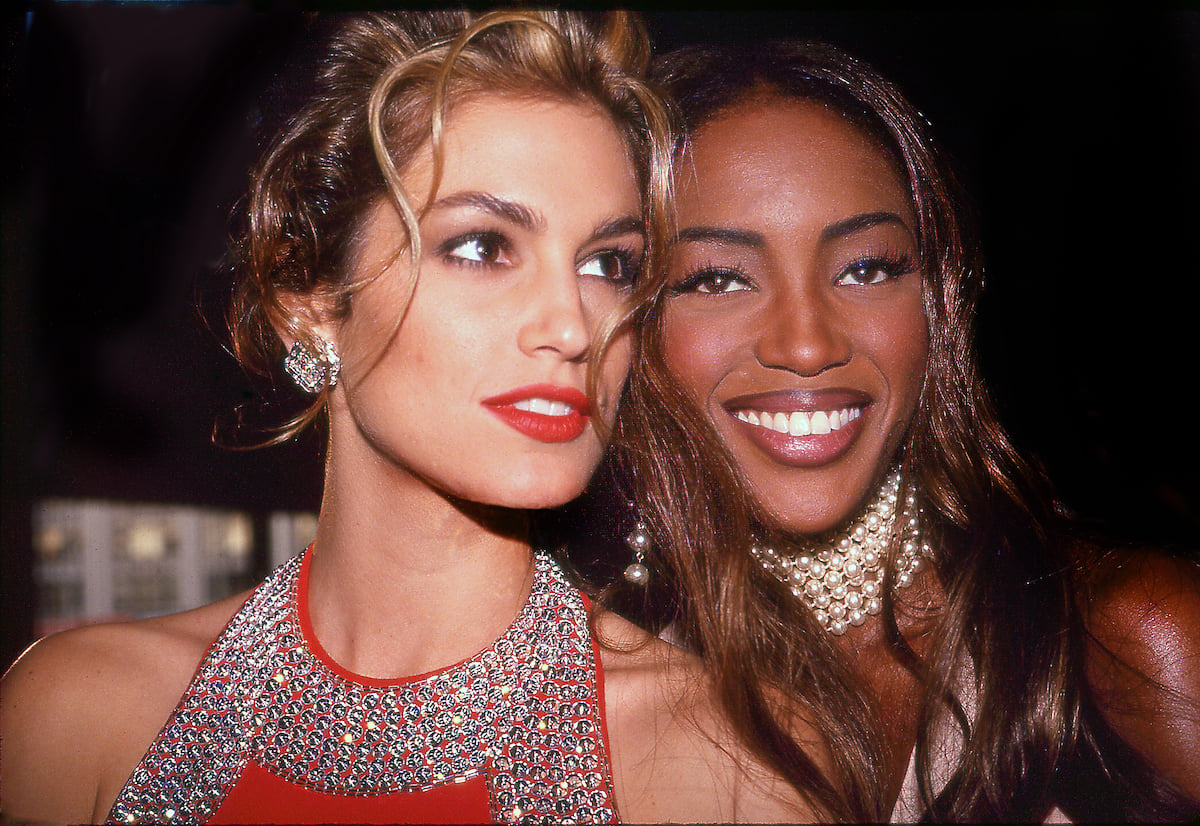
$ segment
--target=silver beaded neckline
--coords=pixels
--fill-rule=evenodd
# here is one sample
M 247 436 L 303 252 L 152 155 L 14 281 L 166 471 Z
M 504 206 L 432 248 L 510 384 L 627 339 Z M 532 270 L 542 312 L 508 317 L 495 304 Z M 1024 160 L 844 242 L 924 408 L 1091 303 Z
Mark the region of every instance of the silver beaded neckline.
M 122 789 L 106 822 L 200 823 L 214 816 L 251 761 L 286 783 L 327 795 L 360 798 L 419 793 L 484 776 L 493 822 L 616 822 L 596 657 L 584 599 L 549 555 L 537 553 L 531 595 L 505 633 L 486 649 L 471 658 L 428 675 L 383 684 L 369 683 L 339 671 L 312 649 L 302 627 L 300 577 L 308 552 L 278 567 L 245 603 L 210 649 L 183 698 Z
M 753 545 L 750 551 L 766 570 L 790 588 L 791 593 L 809 607 L 818 621 L 830 634 L 843 635 L 849 627 L 862 625 L 868 617 L 882 612 L 883 566 L 899 512 L 905 513 L 896 565 L 896 589 L 910 586 L 924 559 L 931 555 L 930 547 L 921 539 L 917 505 L 911 493 L 899 508 L 900 472 L 891 472 L 876 496 L 859 515 L 842 528 L 800 545 L 794 554 L 782 554 L 767 546 Z

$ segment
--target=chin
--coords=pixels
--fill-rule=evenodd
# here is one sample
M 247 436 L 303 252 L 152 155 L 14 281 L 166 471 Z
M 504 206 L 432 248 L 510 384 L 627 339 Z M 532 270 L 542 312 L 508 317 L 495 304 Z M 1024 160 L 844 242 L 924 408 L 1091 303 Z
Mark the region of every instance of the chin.
M 775 528 L 793 537 L 817 536 L 832 530 L 847 521 L 853 514 L 853 510 L 847 510 L 843 513 L 831 516 L 827 514 L 804 514 L 790 513 L 786 515 L 780 515 L 777 511 L 769 510 L 772 515 Z
M 759 494 L 757 498 L 760 505 L 770 516 L 775 527 L 789 534 L 800 536 L 817 535 L 836 528 L 854 516 L 868 494 L 868 490 L 855 491 L 855 496 L 849 496 L 843 487 L 832 482 L 824 484 L 833 486 L 840 495 L 830 496 L 813 496 L 809 485 L 790 485 L 789 496 L 761 496 L 762 487 L 758 488 Z M 779 484 L 770 486 L 778 490 Z
M 527 484 L 522 484 L 522 480 L 511 478 L 502 489 L 490 491 L 490 496 L 475 497 L 477 501 L 498 507 L 526 510 L 536 510 L 559 507 L 575 499 L 582 493 L 587 482 L 587 478 L 574 477 L 561 479 L 548 478 L 543 475 L 530 478 Z
M 577 497 L 583 490 L 579 490 L 566 495 L 544 495 L 539 492 L 527 495 L 516 494 L 504 497 L 492 503 L 485 503 L 499 508 L 526 511 L 534 511 L 551 509 L 563 506 Z

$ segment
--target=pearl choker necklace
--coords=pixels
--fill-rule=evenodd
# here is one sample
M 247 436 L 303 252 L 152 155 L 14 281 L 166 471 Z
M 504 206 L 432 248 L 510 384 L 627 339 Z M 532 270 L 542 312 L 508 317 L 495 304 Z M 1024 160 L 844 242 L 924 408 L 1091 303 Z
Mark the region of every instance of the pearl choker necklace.
M 792 594 L 809 606 L 817 620 L 833 635 L 843 635 L 848 627 L 862 625 L 868 616 L 880 614 L 882 607 L 883 565 L 896 521 L 900 473 L 894 470 L 865 510 L 843 528 L 801 544 L 795 555 L 784 555 L 769 547 L 754 545 L 750 551 L 766 570 L 790 588 Z M 932 555 L 929 546 L 921 540 L 915 499 L 910 494 L 903 505 L 906 518 L 897 560 L 896 589 L 911 585 L 923 559 Z

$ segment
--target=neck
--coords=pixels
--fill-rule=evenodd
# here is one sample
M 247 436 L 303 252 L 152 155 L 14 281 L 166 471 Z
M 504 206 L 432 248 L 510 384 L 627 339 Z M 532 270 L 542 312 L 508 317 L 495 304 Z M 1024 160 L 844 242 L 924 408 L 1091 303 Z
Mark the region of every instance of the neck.
M 344 669 L 372 678 L 399 678 L 436 670 L 476 654 L 503 633 L 527 598 L 532 580 L 532 556 L 528 538 L 528 513 L 457 500 L 396 465 L 371 455 L 366 461 L 352 461 L 332 444 L 326 469 L 325 489 L 309 575 L 308 606 L 314 632 L 325 651 Z
M 884 591 L 893 581 L 884 573 L 888 564 L 894 568 L 894 588 L 905 588 L 913 583 L 930 551 L 920 538 L 918 505 L 911 495 L 902 502 L 899 471 L 893 471 L 864 509 L 841 527 L 823 535 L 798 541 L 793 553 L 781 554 L 769 546 L 754 545 L 750 552 L 798 598 L 811 609 L 819 623 L 837 637 L 881 612 L 885 599 Z

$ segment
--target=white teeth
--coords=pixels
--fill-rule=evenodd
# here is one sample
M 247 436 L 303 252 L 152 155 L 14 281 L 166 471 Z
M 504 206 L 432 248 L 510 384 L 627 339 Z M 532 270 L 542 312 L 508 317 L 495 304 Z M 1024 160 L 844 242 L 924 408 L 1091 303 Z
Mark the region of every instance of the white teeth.
M 514 407 L 519 410 L 557 417 L 569 415 L 574 409 L 565 402 L 554 401 L 537 397 L 525 399 L 513 403 Z
M 746 410 L 738 410 L 735 414 L 738 419 L 746 423 L 793 436 L 824 435 L 840 429 L 861 416 L 862 407 L 852 406 L 840 409 L 825 411 L 794 411 L 789 413 Z
M 830 411 L 829 416 L 829 426 L 831 431 L 835 431 L 840 429 L 854 419 L 858 418 L 861 413 L 860 408 L 844 408 L 839 411 Z

